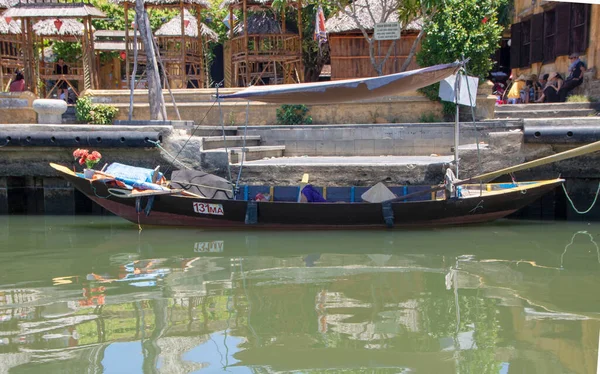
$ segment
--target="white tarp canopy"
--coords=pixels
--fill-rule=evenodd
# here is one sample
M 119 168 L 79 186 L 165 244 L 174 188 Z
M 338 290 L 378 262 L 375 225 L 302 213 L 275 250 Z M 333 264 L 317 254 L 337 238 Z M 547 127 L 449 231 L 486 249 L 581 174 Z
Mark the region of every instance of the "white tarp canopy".
M 549 1 L 559 2 L 574 3 L 593 4 L 599 4 L 600 6 L 600 0 L 551 0 Z
M 402 92 L 415 90 L 440 81 L 453 74 L 463 65 L 462 61 L 449 64 L 437 65 L 409 71 L 387 75 L 374 77 L 323 82 L 261 86 L 252 86 L 232 94 L 218 95 L 223 99 L 244 99 L 263 102 L 281 104 L 329 104 L 363 100 L 396 95 Z

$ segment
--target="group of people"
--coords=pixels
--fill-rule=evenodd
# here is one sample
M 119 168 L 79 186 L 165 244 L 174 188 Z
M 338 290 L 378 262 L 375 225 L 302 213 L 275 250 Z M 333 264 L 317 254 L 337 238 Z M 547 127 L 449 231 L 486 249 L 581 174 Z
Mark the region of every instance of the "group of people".
M 521 75 L 513 81 L 510 79 L 506 90 L 500 85 L 494 87 L 494 91 L 498 98 L 498 102 L 503 104 L 534 103 L 546 103 L 565 102 L 571 91 L 583 83 L 583 75 L 586 69 L 585 65 L 579 58 L 579 54 L 571 54 L 569 57 L 570 62 L 569 73 L 565 80 L 558 72 L 546 73 L 540 78 L 534 74 L 527 76 Z

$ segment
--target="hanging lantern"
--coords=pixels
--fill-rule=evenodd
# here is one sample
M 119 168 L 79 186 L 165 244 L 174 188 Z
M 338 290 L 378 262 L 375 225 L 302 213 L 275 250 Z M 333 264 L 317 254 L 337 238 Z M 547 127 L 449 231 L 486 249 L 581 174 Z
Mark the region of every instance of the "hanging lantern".
M 55 19 L 54 24 L 57 30 L 60 31 L 61 28 L 63 24 L 63 23 L 64 22 L 59 19 Z
M 190 20 L 186 19 L 184 21 L 184 27 L 187 28 L 189 26 L 190 22 Z
M 8 25 L 9 24 L 12 22 L 12 17 L 4 17 L 4 19 Z
M 126 53 L 125 51 L 121 51 L 120 54 L 120 58 L 123 60 L 127 59 L 126 58 Z

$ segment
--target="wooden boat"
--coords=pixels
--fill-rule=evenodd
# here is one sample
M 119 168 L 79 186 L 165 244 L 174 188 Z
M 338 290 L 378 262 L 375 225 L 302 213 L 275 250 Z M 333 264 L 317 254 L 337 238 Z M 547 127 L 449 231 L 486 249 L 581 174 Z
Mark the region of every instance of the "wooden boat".
M 517 185 L 496 183 L 485 185 L 486 189 L 480 193 L 480 184 L 462 185 L 463 197 L 450 199 L 437 196 L 433 199 L 418 201 L 401 201 L 385 203 L 352 202 L 320 203 L 305 203 L 281 201 L 268 201 L 262 202 L 239 200 L 210 199 L 187 195 L 179 189 L 168 191 L 155 191 L 116 193 L 114 188 L 109 188 L 101 179 L 91 180 L 61 165 L 51 164 L 53 168 L 76 188 L 92 200 L 109 211 L 132 222 L 144 225 L 163 225 L 229 228 L 304 229 L 339 229 L 405 227 L 440 225 L 452 225 L 488 222 L 504 217 L 528 205 L 563 182 L 562 179 L 523 183 Z M 151 196 L 154 200 L 148 216 L 144 210 Z M 248 216 L 256 216 L 255 222 L 250 222 Z
M 53 168 L 76 188 L 105 209 L 132 222 L 145 225 L 165 225 L 230 228 L 302 229 L 343 229 L 453 225 L 488 222 L 504 217 L 526 206 L 563 183 L 562 179 L 517 183 L 486 184 L 498 176 L 600 150 L 600 141 L 528 163 L 435 187 L 420 201 L 409 201 L 409 195 L 385 199 L 379 203 L 343 201 L 302 203 L 297 198 L 289 201 L 257 201 L 228 197 L 218 198 L 192 193 L 185 189 L 171 187 L 167 184 L 157 185 L 155 189 L 139 190 L 130 186 L 123 188 L 107 185 L 106 178 L 89 179 L 61 165 L 51 164 Z M 234 94 L 218 96 L 218 100 L 231 98 L 290 104 L 315 102 L 329 103 L 370 99 L 430 85 L 456 73 L 463 63 L 456 62 L 380 77 L 310 84 L 251 87 Z M 448 187 L 462 192 L 452 195 L 434 193 Z

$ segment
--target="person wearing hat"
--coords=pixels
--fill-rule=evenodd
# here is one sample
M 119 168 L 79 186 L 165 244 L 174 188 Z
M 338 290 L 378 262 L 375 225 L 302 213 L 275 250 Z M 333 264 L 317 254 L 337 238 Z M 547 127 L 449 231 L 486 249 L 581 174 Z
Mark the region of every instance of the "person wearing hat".
M 512 84 L 509 89 L 507 94 L 508 104 L 516 104 L 520 102 L 521 98 L 521 91 L 524 89 L 525 85 L 525 77 L 524 75 L 520 75 Z
M 579 86 L 583 83 L 583 75 L 586 70 L 585 64 L 579 59 L 579 54 L 573 52 L 569 57 L 570 63 L 569 70 L 569 74 L 563 85 L 559 94 L 561 102 L 565 101 L 568 94 L 574 89 Z

